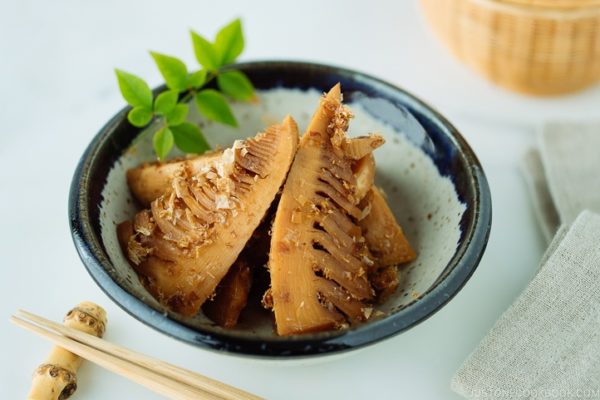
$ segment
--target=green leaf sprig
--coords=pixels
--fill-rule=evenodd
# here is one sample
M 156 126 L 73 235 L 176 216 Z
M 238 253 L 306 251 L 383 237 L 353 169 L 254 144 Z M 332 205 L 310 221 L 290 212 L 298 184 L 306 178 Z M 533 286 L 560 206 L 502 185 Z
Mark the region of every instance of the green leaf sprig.
M 156 120 L 160 127 L 153 136 L 153 146 L 158 158 L 163 161 L 171 151 L 174 145 L 185 153 L 203 153 L 211 148 L 199 127 L 187 120 L 189 109 L 188 102 L 193 98 L 198 111 L 207 119 L 237 128 L 237 121 L 226 98 L 238 101 L 248 101 L 254 98 L 254 86 L 244 73 L 231 67 L 223 70 L 224 66 L 234 63 L 244 49 L 244 38 L 240 19 L 237 19 L 220 29 L 213 43 L 194 31 L 190 32 L 195 56 L 201 68 L 190 73 L 184 62 L 175 57 L 155 52 L 150 53 L 166 83 L 168 89 L 154 97 L 148 84 L 141 78 L 119 69 L 115 70 L 120 90 L 123 97 L 132 108 L 128 114 L 128 122 L 137 127 L 144 127 Z M 215 78 L 218 90 L 204 87 Z

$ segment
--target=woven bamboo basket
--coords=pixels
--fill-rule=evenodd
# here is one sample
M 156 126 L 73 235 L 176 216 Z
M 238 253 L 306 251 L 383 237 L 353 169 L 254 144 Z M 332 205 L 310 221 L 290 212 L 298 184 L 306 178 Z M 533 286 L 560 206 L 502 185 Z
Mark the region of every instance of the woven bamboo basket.
M 436 33 L 457 57 L 494 82 L 502 86 L 519 92 L 536 95 L 556 95 L 575 91 L 586 87 L 600 80 L 600 0 L 420 0 L 424 13 Z

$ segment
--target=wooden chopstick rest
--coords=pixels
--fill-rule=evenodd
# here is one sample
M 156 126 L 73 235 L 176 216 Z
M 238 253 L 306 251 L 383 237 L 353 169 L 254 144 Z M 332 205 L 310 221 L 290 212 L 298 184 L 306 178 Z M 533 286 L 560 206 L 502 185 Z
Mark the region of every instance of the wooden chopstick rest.
M 82 359 L 78 356 L 60 347 L 55 346 L 44 363 L 39 366 L 34 372 L 31 389 L 28 396 L 28 400 L 63 400 L 69 398 L 75 391 L 77 387 L 77 380 L 76 373 L 81 363 Z M 104 335 L 107 320 L 105 310 L 93 302 L 82 302 L 68 312 L 65 317 L 63 322 L 65 326 L 99 337 Z

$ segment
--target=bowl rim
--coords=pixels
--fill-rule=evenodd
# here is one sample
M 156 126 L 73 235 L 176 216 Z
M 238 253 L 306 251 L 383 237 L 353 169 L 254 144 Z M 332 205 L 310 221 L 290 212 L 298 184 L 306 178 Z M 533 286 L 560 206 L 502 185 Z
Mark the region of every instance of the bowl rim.
M 109 298 L 137 320 L 169 336 L 198 347 L 240 355 L 262 358 L 297 358 L 342 352 L 373 344 L 411 328 L 433 315 L 456 295 L 472 275 L 477 267 L 486 247 L 491 228 L 492 211 L 490 190 L 482 167 L 473 151 L 455 127 L 433 108 L 410 93 L 378 78 L 354 70 L 330 65 L 301 61 L 268 60 L 239 63 L 235 66 L 243 69 L 282 68 L 315 69 L 326 73 L 358 79 L 381 90 L 394 92 L 433 122 L 439 125 L 466 162 L 469 183 L 474 193 L 473 203 L 474 213 L 466 229 L 466 234 L 446 268 L 454 263 L 450 271 L 439 279 L 424 293 L 407 307 L 389 316 L 352 329 L 318 334 L 279 337 L 268 340 L 224 333 L 202 331 L 187 326 L 168 316 L 157 311 L 127 291 L 116 282 L 106 270 L 111 267 L 110 260 L 102 254 L 97 244 L 98 240 L 89 221 L 82 184 L 90 180 L 87 171 L 106 136 L 125 118 L 129 107 L 124 107 L 104 125 L 94 137 L 79 160 L 72 179 L 69 195 L 68 210 L 72 238 L 80 259 L 93 279 Z M 164 85 L 155 89 L 161 90 Z

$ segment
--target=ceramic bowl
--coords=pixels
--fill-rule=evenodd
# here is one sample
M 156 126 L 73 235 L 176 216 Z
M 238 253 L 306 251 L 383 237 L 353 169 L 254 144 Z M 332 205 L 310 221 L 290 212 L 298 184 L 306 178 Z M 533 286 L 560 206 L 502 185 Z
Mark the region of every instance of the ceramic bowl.
M 419 256 L 415 261 L 401 268 L 402 283 L 400 289 L 378 309 L 377 315 L 368 322 L 343 330 L 279 338 L 274 332 L 271 313 L 256 307 L 244 312 L 236 329 L 226 330 L 215 325 L 201 314 L 193 318 L 183 318 L 168 312 L 147 293 L 121 252 L 116 239 L 115 225 L 133 216 L 137 209 L 125 183 L 125 169 L 152 159 L 150 139 L 132 142 L 142 131 L 127 123 L 128 108 L 121 109 L 96 135 L 82 156 L 74 175 L 69 197 L 69 216 L 74 243 L 83 263 L 92 277 L 111 299 L 138 320 L 170 336 L 200 347 L 243 355 L 286 359 L 335 353 L 363 347 L 407 330 L 435 313 L 459 291 L 474 272 L 485 249 L 491 225 L 491 200 L 489 188 L 482 168 L 474 153 L 456 129 L 441 115 L 416 97 L 397 87 L 365 74 L 331 66 L 285 61 L 239 63 L 238 67 L 247 74 L 256 87 L 260 103 L 231 105 L 242 129 L 234 129 L 203 121 L 197 114 L 190 117 L 200 124 L 211 145 L 229 146 L 234 139 L 252 135 L 289 112 L 297 120 L 301 129 L 306 126 L 321 94 L 340 81 L 346 102 L 357 116 L 351 122 L 350 135 L 378 130 L 388 142 L 375 153 L 377 164 L 376 182 L 387 195 L 389 204 Z

